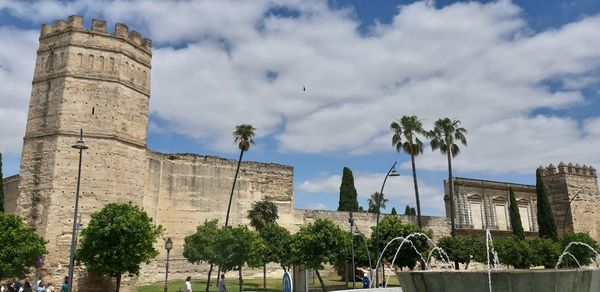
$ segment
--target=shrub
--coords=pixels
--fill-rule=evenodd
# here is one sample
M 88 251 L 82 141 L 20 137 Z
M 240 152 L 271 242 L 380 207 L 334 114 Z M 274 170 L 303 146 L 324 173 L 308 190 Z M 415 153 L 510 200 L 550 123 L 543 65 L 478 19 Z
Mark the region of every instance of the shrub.
M 500 262 L 514 267 L 520 269 L 526 269 L 530 267 L 533 263 L 533 254 L 531 249 L 527 242 L 516 237 L 512 236 L 513 237 L 499 238 L 494 241 L 494 247 L 498 255 Z
M 574 242 L 581 242 L 587 244 L 597 251 L 599 246 L 597 242 L 589 236 L 589 234 L 581 232 L 583 233 L 575 233 L 567 234 L 559 240 L 562 247 L 560 251 L 562 253 L 569 243 Z M 572 245 L 568 251 L 576 258 L 581 266 L 588 265 L 592 262 L 592 258 L 595 258 L 595 253 L 587 247 L 579 245 Z M 562 261 L 563 266 L 574 267 L 578 265 L 575 262 L 571 257 L 565 256 Z
M 554 268 L 558 260 L 559 255 L 562 252 L 560 243 L 554 241 L 547 238 L 536 238 L 528 242 L 531 248 L 532 253 L 533 257 L 533 265 L 539 266 L 542 265 L 546 268 Z

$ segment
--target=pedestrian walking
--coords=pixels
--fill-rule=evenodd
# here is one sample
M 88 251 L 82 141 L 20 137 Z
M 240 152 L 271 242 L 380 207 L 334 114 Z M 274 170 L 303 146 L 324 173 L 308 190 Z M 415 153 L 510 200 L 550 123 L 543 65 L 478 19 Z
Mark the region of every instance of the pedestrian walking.
M 186 279 L 185 283 L 186 291 L 187 292 L 192 292 L 191 277 L 192 276 L 188 276 Z
M 218 283 L 219 292 L 227 292 L 227 289 L 225 283 L 225 277 L 222 273 L 220 279 Z

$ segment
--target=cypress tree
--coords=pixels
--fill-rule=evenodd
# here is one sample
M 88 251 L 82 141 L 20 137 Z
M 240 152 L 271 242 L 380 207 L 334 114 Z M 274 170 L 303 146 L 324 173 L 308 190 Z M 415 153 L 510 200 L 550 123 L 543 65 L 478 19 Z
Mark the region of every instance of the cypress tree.
M 537 206 L 537 217 L 539 229 L 539 237 L 543 238 L 543 237 L 554 240 L 558 239 L 557 235 L 557 231 L 556 224 L 555 220 L 547 194 L 546 189 L 543 184 L 541 177 L 541 172 L 537 169 L 536 176 L 536 184 Z
M 356 189 L 354 185 L 354 180 L 352 172 L 349 168 L 345 167 L 343 169 L 343 175 L 340 190 L 339 200 L 338 211 L 358 211 L 359 207 L 357 199 L 357 193 Z
M 397 215 L 397 212 L 394 206 L 391 211 L 391 215 Z
M 519 211 L 514 192 L 512 188 L 510 188 L 509 191 L 510 202 L 509 209 L 510 219 L 512 231 L 513 235 L 517 237 L 522 240 L 526 239 L 525 238 Z
M 405 211 L 404 215 L 411 215 L 411 207 L 410 209 L 409 205 L 406 205 Z
M 4 196 L 3 183 L 2 164 L 2 153 L 0 153 L 0 213 L 4 213 L 5 209 L 4 208 Z

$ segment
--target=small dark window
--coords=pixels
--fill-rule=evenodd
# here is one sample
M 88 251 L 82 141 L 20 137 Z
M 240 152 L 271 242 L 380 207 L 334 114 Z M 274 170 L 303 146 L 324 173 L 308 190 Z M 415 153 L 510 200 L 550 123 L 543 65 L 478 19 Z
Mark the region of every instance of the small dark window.
M 95 113 L 95 107 L 93 107 L 92 110 L 92 115 L 96 114 Z

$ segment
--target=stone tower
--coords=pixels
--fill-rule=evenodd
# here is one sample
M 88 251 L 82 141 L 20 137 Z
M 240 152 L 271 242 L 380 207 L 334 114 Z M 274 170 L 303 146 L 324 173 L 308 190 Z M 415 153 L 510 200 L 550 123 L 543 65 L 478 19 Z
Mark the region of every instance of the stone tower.
M 49 254 L 46 258 L 45 273 L 56 283 L 67 273 L 74 206 L 78 160 L 78 150 L 69 147 L 76 141 L 79 130 L 83 128 L 84 140 L 90 149 L 84 151 L 81 182 L 80 212 L 84 226 L 89 220 L 89 214 L 98 210 L 108 202 L 132 202 L 141 206 L 143 199 L 145 170 L 147 166 L 146 139 L 150 90 L 151 42 L 135 31 L 128 31 L 127 25 L 116 23 L 114 33 L 106 31 L 106 21 L 93 19 L 90 29 L 84 28 L 82 16 L 70 16 L 67 21 L 61 20 L 42 26 L 32 87 L 26 131 L 22 152 L 19 191 L 16 209 L 47 241 Z
M 561 162 L 557 167 L 551 164 L 547 167 L 540 167 L 543 182 L 546 188 L 556 221 L 558 235 L 562 236 L 567 233 L 572 232 L 587 232 L 596 240 L 600 240 L 600 216 L 597 216 L 596 212 L 600 202 L 600 193 L 597 181 L 597 176 L 596 169 L 590 166 L 568 163 L 568 164 Z

